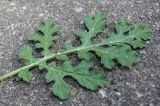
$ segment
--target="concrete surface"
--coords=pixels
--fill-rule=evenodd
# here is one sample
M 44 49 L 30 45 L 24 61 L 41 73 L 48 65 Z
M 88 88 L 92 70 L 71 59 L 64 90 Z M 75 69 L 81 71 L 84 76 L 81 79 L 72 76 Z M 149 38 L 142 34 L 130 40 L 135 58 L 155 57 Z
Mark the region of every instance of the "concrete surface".
M 118 67 L 116 67 L 112 70 L 101 68 L 99 64 L 94 68 L 100 68 L 103 72 L 103 69 L 108 76 L 111 84 L 107 87 L 94 92 L 81 88 L 77 83 L 72 80 L 68 80 L 66 81 L 72 85 L 72 91 L 71 98 L 66 101 L 60 101 L 59 99 L 52 95 L 49 85 L 46 84 L 44 78 L 44 73 L 40 73 L 37 69 L 33 71 L 34 77 L 33 81 L 31 85 L 29 85 L 20 80 L 16 77 L 9 79 L 0 83 L 0 106 L 68 106 L 160 106 L 160 0 L 0 0 L 0 75 L 7 73 L 22 66 L 17 57 L 19 47 L 23 45 L 28 43 L 24 38 L 27 34 L 35 32 L 36 28 L 42 19 L 46 17 L 50 17 L 56 20 L 63 28 L 59 34 L 59 38 L 56 43 L 57 45 L 53 47 L 56 50 L 62 50 L 64 42 L 70 39 L 74 41 L 76 40 L 74 29 L 81 27 L 83 22 L 82 20 L 84 15 L 87 15 L 95 11 L 102 11 L 108 13 L 109 17 L 109 27 L 113 25 L 111 24 L 121 19 L 126 19 L 133 23 L 141 23 L 148 24 L 153 30 L 153 36 L 152 40 L 148 42 L 148 47 L 142 50 L 140 50 L 141 58 L 140 62 L 134 65 L 132 69 L 128 71 L 128 70 Z

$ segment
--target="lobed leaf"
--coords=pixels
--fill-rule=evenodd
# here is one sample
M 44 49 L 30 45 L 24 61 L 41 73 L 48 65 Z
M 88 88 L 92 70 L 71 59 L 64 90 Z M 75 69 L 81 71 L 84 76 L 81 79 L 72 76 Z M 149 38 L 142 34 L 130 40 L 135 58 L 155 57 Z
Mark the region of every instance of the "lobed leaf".
M 17 75 L 25 81 L 29 83 L 32 81 L 32 73 L 31 73 L 30 73 L 27 69 L 23 70 Z
M 97 12 L 94 16 L 87 16 L 84 18 L 85 26 L 87 27 L 87 31 L 82 31 L 84 30 L 78 29 L 77 28 L 76 33 L 80 38 L 83 46 L 91 45 L 92 44 L 91 39 L 92 38 L 96 36 L 98 34 L 103 31 L 106 25 L 107 21 L 106 18 L 107 20 L 107 15 L 101 12 Z
M 66 61 L 62 66 L 62 67 L 50 66 L 46 66 L 47 70 L 49 70 L 47 74 L 46 75 L 46 81 L 49 82 L 54 81 L 55 83 L 53 85 L 53 93 L 61 99 L 67 99 L 69 97 L 70 91 L 70 86 L 62 79 L 66 76 L 71 76 L 76 80 L 78 81 L 81 86 L 86 87 L 86 88 L 91 90 L 95 90 L 99 87 L 104 87 L 106 85 L 107 81 L 105 74 L 101 72 L 92 73 L 88 72 L 92 65 L 89 63 L 91 62 L 83 61 L 76 66 L 74 68 L 69 61 Z
M 137 62 L 139 58 L 139 56 L 137 52 L 132 50 L 131 47 L 125 44 L 118 46 L 114 46 L 107 48 L 98 48 L 96 49 L 95 47 L 95 51 L 98 56 L 101 57 L 101 63 L 105 65 L 106 67 L 110 69 L 113 68 L 114 63 L 113 60 L 115 59 L 122 65 L 130 68 L 131 67 L 133 63 Z
M 146 26 L 138 25 L 129 25 L 128 22 L 124 21 L 120 21 L 120 22 L 116 24 L 116 33 L 111 33 L 109 34 L 109 38 L 108 38 L 104 40 L 103 41 L 107 43 L 107 42 L 111 42 L 112 43 L 108 44 L 109 46 L 114 45 L 128 44 L 134 48 L 141 48 L 145 47 L 145 44 L 146 40 L 150 39 L 151 37 L 151 29 Z
M 131 67 L 133 63 L 137 62 L 139 58 L 139 56 L 137 52 L 131 49 L 132 47 L 135 48 L 141 48 L 145 47 L 145 41 L 151 38 L 150 33 L 151 35 L 151 31 L 148 27 L 140 25 L 130 25 L 128 22 L 124 21 L 120 21 L 120 22 L 116 24 L 116 32 L 113 32 L 109 33 L 109 37 L 104 39 L 99 43 L 97 44 L 93 44 L 91 38 L 97 36 L 97 34 L 103 30 L 106 23 L 106 16 L 102 13 L 98 13 L 94 16 L 96 17 L 88 16 L 86 17 L 84 21 L 88 31 L 84 31 L 80 29 L 77 30 L 76 33 L 80 37 L 82 44 L 81 49 L 77 51 L 77 53 L 78 57 L 85 60 L 89 60 L 91 59 L 91 55 L 90 52 L 95 52 L 101 59 L 101 63 L 105 66 L 110 69 L 114 66 L 114 60 L 116 60 L 122 65 L 130 68 Z M 103 46 L 107 46 L 108 47 L 103 47 Z
M 43 21 L 40 25 L 38 29 L 39 32 L 40 30 L 41 34 L 42 35 L 32 34 L 27 36 L 27 39 L 30 40 L 39 42 L 34 46 L 37 48 L 41 48 L 43 49 L 42 54 L 44 56 L 48 56 L 46 55 L 50 54 L 51 50 L 50 52 L 49 48 L 52 44 L 55 39 L 55 36 L 54 36 L 56 32 L 58 32 L 60 28 L 55 22 L 50 19 L 47 19 Z
M 29 64 L 33 63 L 35 60 L 32 54 L 32 48 L 29 46 L 24 46 L 20 48 L 20 51 L 18 55 L 19 58 L 24 60 L 24 61 L 26 65 Z
M 86 30 L 78 29 L 77 28 L 76 33 L 79 37 L 82 44 L 78 47 L 74 47 L 71 41 L 69 41 L 64 45 L 66 50 L 62 52 L 55 53 L 49 49 L 55 40 L 56 40 L 55 35 L 56 32 L 59 31 L 59 26 L 55 22 L 50 19 L 47 19 L 42 22 L 37 30 L 41 33 L 39 34 L 32 34 L 27 37 L 27 39 L 36 42 L 35 47 L 42 49 L 41 56 L 35 58 L 32 54 L 32 48 L 29 46 L 25 46 L 21 48 L 18 57 L 23 60 L 26 65 L 24 69 L 18 74 L 19 77 L 28 82 L 31 82 L 32 78 L 32 74 L 28 70 L 34 67 L 38 67 L 41 71 L 44 69 L 48 71 L 45 77 L 47 83 L 52 83 L 52 89 L 53 93 L 61 99 L 68 99 L 71 91 L 71 86 L 65 82 L 64 78 L 68 76 L 74 79 L 82 86 L 88 89 L 93 90 L 106 86 L 107 82 L 107 79 L 105 74 L 99 71 L 93 72 L 89 72 L 93 66 L 91 61 L 93 55 L 97 55 L 101 60 L 101 64 L 110 69 L 112 69 L 115 63 L 115 60 L 123 66 L 130 68 L 133 64 L 139 60 L 139 54 L 133 49 L 145 47 L 145 41 L 151 38 L 150 33 L 152 32 L 148 27 L 140 25 L 131 25 L 125 21 L 121 21 L 116 24 L 115 28 L 117 32 L 110 32 L 107 38 L 104 39 L 99 43 L 94 44 L 91 39 L 99 35 L 104 29 L 107 23 L 107 15 L 101 12 L 99 12 L 94 15 L 90 16 L 86 16 L 84 19 L 84 23 L 86 27 Z M 74 66 L 71 64 L 71 60 L 67 57 L 73 53 L 77 53 L 77 57 L 81 59 L 80 63 Z M 63 61 L 61 65 L 57 65 L 57 63 L 53 60 L 55 59 Z

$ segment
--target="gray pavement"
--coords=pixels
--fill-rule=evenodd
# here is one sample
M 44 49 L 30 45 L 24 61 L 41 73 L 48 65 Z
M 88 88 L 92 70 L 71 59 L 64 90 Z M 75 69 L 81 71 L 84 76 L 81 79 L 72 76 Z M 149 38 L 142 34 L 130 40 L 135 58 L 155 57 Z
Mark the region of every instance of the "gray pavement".
M 66 101 L 61 101 L 56 97 L 52 95 L 49 85 L 46 84 L 44 78 L 45 73 L 41 73 L 37 70 L 33 70 L 34 78 L 31 85 L 27 84 L 15 77 L 9 79 L 0 83 L 0 106 L 69 106 L 160 106 L 160 0 L 0 0 L 0 75 L 2 75 L 20 67 L 23 66 L 19 60 L 17 56 L 19 47 L 23 45 L 28 43 L 24 38 L 27 34 L 34 33 L 36 29 L 39 24 L 44 18 L 49 17 L 53 18 L 58 23 L 62 25 L 62 29 L 58 36 L 58 40 L 53 48 L 58 51 L 63 49 L 64 42 L 70 39 L 76 44 L 76 38 L 74 30 L 79 27 L 82 27 L 83 19 L 84 16 L 96 11 L 102 11 L 108 14 L 108 27 L 112 27 L 114 22 L 122 19 L 126 19 L 132 23 L 136 23 L 138 24 L 142 23 L 147 24 L 153 29 L 153 38 L 147 43 L 148 47 L 139 51 L 141 55 L 141 60 L 136 64 L 129 70 L 119 67 L 115 67 L 114 69 L 110 70 L 102 67 L 98 64 L 93 68 L 103 70 L 108 75 L 109 79 L 110 85 L 103 89 L 98 90 L 94 92 L 85 89 L 79 86 L 74 80 L 68 79 L 67 81 L 72 87 L 72 91 L 70 99 Z M 94 40 L 97 41 L 106 35 L 101 35 Z M 72 57 L 74 61 L 75 56 L 72 56 Z M 98 60 L 94 62 L 98 62 Z

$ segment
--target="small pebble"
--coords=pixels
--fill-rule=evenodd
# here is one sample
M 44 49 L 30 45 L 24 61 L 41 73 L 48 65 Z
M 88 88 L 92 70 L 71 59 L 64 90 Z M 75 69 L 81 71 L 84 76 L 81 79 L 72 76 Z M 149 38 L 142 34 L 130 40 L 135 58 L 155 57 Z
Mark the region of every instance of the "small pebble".
M 11 5 L 9 6 L 15 6 L 15 3 L 13 2 L 9 4 Z
M 83 8 L 81 7 L 76 7 L 75 10 L 75 12 L 79 13 L 83 11 Z
M 106 94 L 107 93 L 103 90 L 99 90 L 99 92 L 102 97 L 103 98 L 107 97 Z
M 40 12 L 39 17 L 43 17 L 44 15 L 45 14 L 41 13 Z
M 24 6 L 25 7 L 21 7 L 25 10 L 28 9 Z

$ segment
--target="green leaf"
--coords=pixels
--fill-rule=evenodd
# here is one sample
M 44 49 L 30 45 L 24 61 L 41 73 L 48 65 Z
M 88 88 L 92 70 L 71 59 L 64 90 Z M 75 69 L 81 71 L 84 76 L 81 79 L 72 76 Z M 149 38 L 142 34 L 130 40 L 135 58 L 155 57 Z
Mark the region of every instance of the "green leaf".
M 26 38 L 26 39 L 34 41 L 41 41 L 41 36 L 40 36 L 36 34 L 29 34 L 31 35 L 27 35 Z
M 120 45 L 125 43 L 130 45 L 134 48 L 141 48 L 145 47 L 145 44 L 146 40 L 150 39 L 151 37 L 151 29 L 146 26 L 142 25 L 129 25 L 128 22 L 124 21 L 119 21 L 121 22 L 117 23 L 116 28 L 116 33 L 111 33 L 109 34 L 109 38 L 104 40 L 103 41 L 107 43 L 108 42 L 110 42 L 110 44 L 107 44 L 111 46 L 112 45 Z
M 60 28 L 55 22 L 50 19 L 47 19 L 43 21 L 40 25 L 38 29 L 38 32 L 39 30 L 42 34 L 43 35 L 32 34 L 27 37 L 28 40 L 30 40 L 38 42 L 35 46 L 37 47 L 35 48 L 41 48 L 43 49 L 42 54 L 44 56 L 48 55 L 50 53 L 49 48 L 49 46 L 50 48 L 52 44 L 55 39 L 55 36 L 54 36 L 56 32 L 58 32 Z
M 83 59 L 90 60 L 91 56 L 92 57 L 91 55 L 92 54 L 87 51 L 84 51 L 82 50 L 77 52 L 79 58 Z
M 90 37 L 94 37 L 95 36 L 100 32 L 102 32 L 107 22 L 106 20 L 107 16 L 107 15 L 101 12 L 97 12 L 94 16 L 86 16 L 84 19 L 85 24 L 87 28 L 89 31 L 87 31 L 91 33 L 89 33 L 90 35 Z
M 56 58 L 60 60 L 68 60 L 68 56 L 65 54 L 59 54 L 61 55 L 57 55 Z
M 112 68 L 114 64 L 113 60 L 115 59 L 124 66 L 131 68 L 129 67 L 131 67 L 133 63 L 137 62 L 139 60 L 139 56 L 137 52 L 132 50 L 131 47 L 125 44 L 123 45 L 118 46 L 114 46 L 107 48 L 103 49 L 105 48 L 99 48 L 95 49 L 96 54 L 100 57 L 101 57 L 101 63 L 103 64 L 110 69 Z
M 87 46 L 85 45 L 90 45 L 92 44 L 91 39 L 91 38 L 95 37 L 98 33 L 102 32 L 105 27 L 105 26 L 107 22 L 106 17 L 107 19 L 107 15 L 101 12 L 97 12 L 94 16 L 87 16 L 84 18 L 85 26 L 86 26 L 88 31 L 84 31 L 80 29 L 78 29 L 76 30 L 76 34 L 80 37 L 82 44 L 82 45 Z
M 65 82 L 63 81 L 65 80 L 60 80 L 60 81 L 55 83 L 52 87 L 52 88 L 54 95 L 58 96 L 60 99 L 64 100 L 69 98 L 71 90 L 70 86 Z
M 84 25 L 86 26 L 84 30 L 80 29 L 75 30 L 77 35 L 78 35 L 81 42 L 81 45 L 77 47 L 74 46 L 70 40 L 66 42 L 64 46 L 65 50 L 57 53 L 50 49 L 56 38 L 55 34 L 59 31 L 59 26 L 55 22 L 50 19 L 45 20 L 39 25 L 38 31 L 42 33 L 38 34 L 32 34 L 27 37 L 28 40 L 32 40 L 35 44 L 35 48 L 41 50 L 41 54 L 36 56 L 31 55 L 38 53 L 33 53 L 31 46 L 25 46 L 21 48 L 19 54 L 19 58 L 24 60 L 26 66 L 13 73 L 19 73 L 19 77 L 23 78 L 24 81 L 30 82 L 32 78 L 32 74 L 28 70 L 38 66 L 40 70 L 44 69 L 48 71 L 45 77 L 46 81 L 47 82 L 52 84 L 52 89 L 53 93 L 61 99 L 65 99 L 69 98 L 70 93 L 71 89 L 70 85 L 65 82 L 64 78 L 68 76 L 74 79 L 82 86 L 88 89 L 93 90 L 106 86 L 107 82 L 107 78 L 105 74 L 99 71 L 90 72 L 93 66 L 92 63 L 92 56 L 95 55 L 99 57 L 101 61 L 101 64 L 110 69 L 112 69 L 115 64 L 115 61 L 123 66 L 131 68 L 132 65 L 139 60 L 139 53 L 134 49 L 141 48 L 147 46 L 145 44 L 147 40 L 151 38 L 151 30 L 146 26 L 142 25 L 130 24 L 125 21 L 121 21 L 117 23 L 115 27 L 116 31 L 114 32 L 110 32 L 107 37 L 103 39 L 98 43 L 93 43 L 92 40 L 93 38 L 98 36 L 104 29 L 107 23 L 107 15 L 101 12 L 97 12 L 96 14 L 89 16 L 84 17 Z M 81 62 L 75 65 L 70 64 L 73 62 L 68 57 L 75 53 Z M 57 60 L 61 60 L 62 64 L 56 64 Z M 56 62 L 54 61 L 56 58 Z M 1 77 L 0 80 L 1 82 Z
M 45 69 L 47 64 L 46 65 L 46 61 L 43 61 L 39 62 L 39 70 L 41 70 Z
M 26 65 L 29 64 L 30 64 L 35 61 L 32 54 L 32 48 L 29 46 L 24 46 L 20 48 L 20 51 L 18 55 L 19 58 L 24 60 L 24 61 Z
M 91 62 L 83 61 L 79 64 L 77 66 L 73 67 L 69 61 L 66 61 L 62 66 L 62 67 L 51 66 L 51 65 L 46 66 L 47 70 L 49 70 L 47 74 L 46 75 L 46 82 L 48 82 L 55 81 L 55 82 L 52 88 L 53 89 L 53 93 L 61 99 L 67 99 L 69 97 L 70 91 L 70 86 L 62 79 L 66 76 L 71 76 L 76 80 L 80 83 L 79 84 L 91 90 L 95 90 L 99 87 L 104 87 L 106 85 L 107 81 L 105 74 L 100 72 L 92 73 L 89 72 L 90 67 L 91 69 L 92 64 L 89 63 Z
M 101 59 L 101 63 L 105 65 L 104 66 L 110 69 L 113 68 L 114 64 L 114 60 L 116 60 L 122 65 L 131 68 L 132 64 L 138 61 L 139 60 L 139 56 L 137 52 L 131 49 L 132 47 L 135 48 L 141 48 L 145 47 L 145 41 L 151 38 L 150 33 L 151 35 L 151 31 L 148 27 L 140 25 L 131 25 L 127 22 L 125 21 L 121 21 L 116 24 L 116 32 L 113 32 L 109 33 L 109 37 L 104 39 L 99 43 L 95 44 L 93 44 L 91 38 L 97 36 L 97 34 L 103 30 L 107 21 L 106 20 L 106 16 L 102 13 L 98 13 L 94 15 L 96 16 L 89 16 L 85 17 L 85 21 L 84 21 L 88 31 L 84 31 L 80 29 L 76 30 L 76 34 L 80 37 L 82 43 L 81 50 L 80 48 L 77 52 L 79 58 L 87 60 L 90 60 L 91 58 L 90 51 L 95 52 Z
M 55 81 L 55 84 L 52 85 L 52 88 L 54 95 L 58 96 L 59 98 L 63 100 L 68 98 L 69 97 L 71 88 L 70 87 L 63 79 L 64 75 L 64 73 L 58 70 L 56 70 L 51 67 L 47 69 L 49 70 L 48 73 L 46 75 L 46 81 L 48 82 Z
M 107 83 L 107 79 L 104 73 L 100 72 L 98 72 L 98 71 L 94 73 L 90 73 L 89 70 L 91 68 L 92 64 L 89 63 L 91 62 L 83 61 L 82 62 L 72 69 L 68 68 L 68 70 L 73 70 L 71 71 L 72 73 L 73 74 L 69 74 L 78 81 L 80 85 L 87 88 L 87 89 L 94 90 L 98 89 L 98 87 L 102 87 L 101 88 L 105 86 Z
M 17 75 L 25 81 L 29 83 L 32 81 L 32 73 L 31 73 L 27 70 L 23 70 Z
M 93 74 L 94 73 L 85 73 L 85 72 L 81 70 L 82 71 L 78 71 L 80 72 L 71 76 L 73 77 L 79 82 L 81 86 L 86 87 L 88 89 L 93 90 L 97 90 L 99 87 L 102 88 L 107 85 L 107 80 L 105 74 L 101 72 L 97 72 Z
M 56 66 L 54 65 L 52 66 L 46 66 L 47 70 L 48 68 L 48 74 L 47 72 L 45 79 L 46 77 L 46 82 L 56 81 L 55 82 L 55 83 L 52 87 L 53 93 L 61 99 L 67 99 L 69 97 L 70 93 L 70 86 L 66 83 L 65 82 L 63 79 L 63 78 L 65 75 L 66 74 L 62 71 L 58 69 L 55 69 Z

